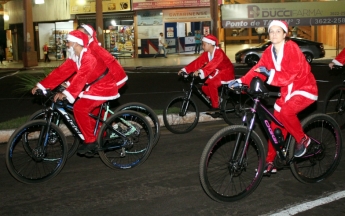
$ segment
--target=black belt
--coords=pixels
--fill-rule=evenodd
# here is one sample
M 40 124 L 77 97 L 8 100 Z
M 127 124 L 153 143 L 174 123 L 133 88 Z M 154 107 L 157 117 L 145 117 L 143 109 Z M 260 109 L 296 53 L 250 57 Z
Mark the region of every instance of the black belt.
M 106 75 L 107 75 L 107 74 L 109 70 L 108 68 L 103 72 L 104 73 L 95 80 L 90 83 L 85 85 L 85 90 L 87 88 L 101 79 Z

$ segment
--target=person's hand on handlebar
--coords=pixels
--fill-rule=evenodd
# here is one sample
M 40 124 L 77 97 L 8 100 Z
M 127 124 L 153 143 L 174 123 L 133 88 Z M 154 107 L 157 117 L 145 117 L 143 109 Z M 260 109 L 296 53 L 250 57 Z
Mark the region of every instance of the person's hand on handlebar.
M 65 94 L 61 93 L 57 93 L 54 97 L 54 102 L 58 101 L 56 100 L 61 100 L 61 101 L 67 98 Z
M 234 80 L 231 80 L 228 85 L 228 87 L 231 89 L 235 89 L 233 88 L 239 87 L 240 83 L 239 85 L 238 81 Z
M 333 62 L 329 63 L 330 70 L 331 69 L 333 69 L 334 65 L 334 63 Z
M 34 96 L 35 95 L 37 90 L 38 89 L 39 89 L 37 86 L 33 88 L 31 92 Z
M 197 71 L 193 72 L 193 76 L 199 76 L 200 74 L 199 70 L 195 70 Z

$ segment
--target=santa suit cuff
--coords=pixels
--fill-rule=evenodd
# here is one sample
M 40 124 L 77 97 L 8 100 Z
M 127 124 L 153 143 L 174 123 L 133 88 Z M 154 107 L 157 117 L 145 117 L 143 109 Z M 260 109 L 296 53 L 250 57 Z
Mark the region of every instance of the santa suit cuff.
M 267 83 L 270 84 L 272 83 L 275 73 L 275 71 L 276 70 L 272 69 L 270 71 L 270 76 L 268 78 Z
M 202 69 L 197 70 L 199 71 L 199 76 L 201 79 L 205 79 L 205 75 Z
M 66 90 L 65 89 L 62 93 L 65 95 L 66 95 L 68 101 L 73 104 L 75 102 L 75 98 Z
M 47 93 L 46 88 L 42 85 L 39 83 L 37 83 L 36 86 L 40 89 L 41 89 L 44 95 L 48 94 Z
M 333 59 L 332 62 L 336 65 L 342 66 L 344 65 L 335 59 Z

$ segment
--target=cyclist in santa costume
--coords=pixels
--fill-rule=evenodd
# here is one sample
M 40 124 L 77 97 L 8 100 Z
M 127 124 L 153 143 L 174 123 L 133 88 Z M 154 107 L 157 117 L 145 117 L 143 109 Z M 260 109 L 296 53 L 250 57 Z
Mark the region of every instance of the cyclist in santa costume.
M 89 39 L 89 45 L 88 43 L 89 48 L 94 56 L 104 61 L 105 65 L 109 68 L 109 72 L 114 74 L 116 79 L 116 83 L 117 83 L 119 89 L 123 86 L 124 86 L 128 78 L 124 70 L 117 60 L 112 56 L 109 52 L 99 45 L 99 43 L 97 39 L 96 32 L 90 25 L 83 24 L 77 28 L 79 30 L 87 34 Z
M 281 128 L 285 139 L 287 131 L 294 137 L 296 141 L 294 157 L 300 157 L 304 155 L 308 146 L 311 141 L 309 137 L 304 134 L 301 124 L 297 116 L 297 114 L 316 101 L 318 97 L 318 91 L 316 81 L 311 71 L 311 68 L 297 44 L 287 38 L 288 29 L 288 25 L 285 21 L 273 20 L 268 27 L 269 36 L 272 43 L 264 52 L 259 62 L 245 75 L 239 79 L 232 81 L 229 85 L 229 87 L 239 86 L 239 83 L 249 84 L 253 77 L 257 76 L 264 80 L 270 85 L 280 87 L 281 93 L 281 97 L 277 99 L 274 108 L 274 116 L 284 125 L 285 129 Z M 276 154 L 276 152 L 270 140 L 268 146 L 268 153 L 266 159 L 266 166 L 265 173 L 274 173 L 277 171 L 273 164 Z M 272 120 L 271 129 L 280 128 Z
M 80 154 L 84 154 L 95 149 L 97 145 L 96 140 L 96 136 L 92 133 L 95 126 L 95 120 L 89 116 L 89 112 L 97 113 L 101 104 L 109 100 L 115 99 L 119 97 L 117 85 L 114 81 L 115 77 L 110 73 L 108 73 L 108 69 L 103 62 L 93 56 L 90 50 L 87 49 L 88 39 L 87 35 L 80 31 L 76 30 L 70 32 L 67 36 L 67 44 L 69 54 L 69 58 L 60 66 L 52 71 L 47 77 L 40 82 L 32 90 L 33 95 L 38 88 L 43 90 L 44 93 L 46 89 L 54 89 L 61 84 L 73 76 L 68 87 L 60 93 L 57 93 L 54 100 L 61 100 L 65 97 L 70 103 L 74 103 L 73 113 L 76 121 L 84 137 L 84 143 L 79 147 L 78 152 Z
M 219 112 L 219 107 L 218 88 L 223 84 L 227 83 L 235 78 L 234 71 L 234 67 L 230 60 L 226 55 L 223 50 L 218 47 L 218 39 L 212 35 L 208 35 L 203 37 L 202 41 L 202 45 L 204 52 L 195 60 L 185 67 L 181 69 L 178 73 L 179 76 L 183 72 L 194 73 L 194 76 L 198 76 L 202 79 L 208 78 L 205 83 L 202 87 L 202 91 L 208 96 L 209 96 L 213 107 L 206 112 L 210 113 Z
M 332 69 L 334 65 L 343 66 L 345 62 L 345 49 L 344 49 L 336 56 L 335 60 L 334 58 L 330 64 L 329 62 L 329 67 Z

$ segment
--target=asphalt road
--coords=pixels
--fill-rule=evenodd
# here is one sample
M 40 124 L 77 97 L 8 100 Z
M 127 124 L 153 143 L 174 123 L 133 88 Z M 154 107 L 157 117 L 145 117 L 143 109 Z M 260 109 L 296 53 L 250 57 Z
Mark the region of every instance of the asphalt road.
M 0 190 L 1 197 L 0 206 L 0 215 L 170 215 L 269 215 L 273 214 L 282 215 L 315 215 L 344 215 L 345 173 L 345 156 L 342 157 L 340 164 L 334 174 L 324 181 L 314 184 L 304 184 L 297 181 L 293 176 L 289 169 L 280 171 L 273 176 L 264 178 L 254 193 L 242 200 L 232 203 L 221 204 L 210 199 L 204 192 L 199 182 L 199 162 L 202 151 L 206 143 L 217 131 L 227 125 L 222 121 L 200 123 L 191 133 L 179 135 L 172 134 L 163 127 L 161 137 L 157 145 L 146 162 L 140 166 L 129 170 L 113 170 L 104 165 L 99 158 L 89 159 L 75 155 L 69 159 L 60 174 L 46 183 L 29 185 L 17 182 L 6 169 L 4 154 L 6 145 L 0 144 L 0 174 L 1 183 Z M 175 73 L 135 73 L 129 73 L 128 87 L 119 102 L 139 101 L 147 104 L 155 109 L 162 109 L 169 98 L 181 91 L 182 83 L 178 81 Z M 1 115 L 30 114 L 35 110 L 31 110 L 29 101 L 31 96 L 23 96 L 28 101 L 22 104 L 19 99 L 10 93 L 14 85 L 7 79 L 0 79 Z M 321 110 L 323 98 L 330 87 L 342 81 L 342 76 L 329 76 L 326 66 L 312 66 L 316 79 L 330 82 L 318 82 L 320 101 L 313 106 L 307 114 Z M 11 97 L 17 104 L 5 110 L 4 102 L 8 102 Z M 245 73 L 249 68 L 238 68 L 238 74 Z M 338 197 L 334 198 L 334 193 L 339 193 Z M 324 205 L 319 205 L 326 200 Z
M 298 212 L 309 201 L 314 201 L 326 197 L 333 193 L 345 190 L 345 160 L 344 156 L 335 173 L 329 178 L 317 184 L 303 184 L 297 181 L 289 170 L 283 170 L 272 176 L 264 178 L 259 186 L 253 194 L 237 202 L 224 204 L 213 201 L 205 194 L 199 182 L 198 170 L 200 157 L 205 144 L 215 132 L 227 125 L 222 120 L 216 122 L 200 123 L 191 133 L 179 135 L 173 134 L 163 128 L 161 138 L 146 162 L 138 167 L 127 170 L 113 170 L 104 165 L 99 158 L 88 159 L 75 155 L 69 159 L 59 175 L 45 183 L 29 185 L 17 182 L 7 171 L 3 162 L 0 166 L 1 192 L 0 215 L 130 215 L 175 215 L 206 215 L 269 215 L 275 213 L 282 215 L 289 207 Z M 340 199 L 302 212 L 297 215 L 344 215 L 345 211 L 343 207 L 345 199 Z M 0 145 L 0 160 L 4 161 L 5 145 Z M 302 204 L 302 207 L 295 206 Z

